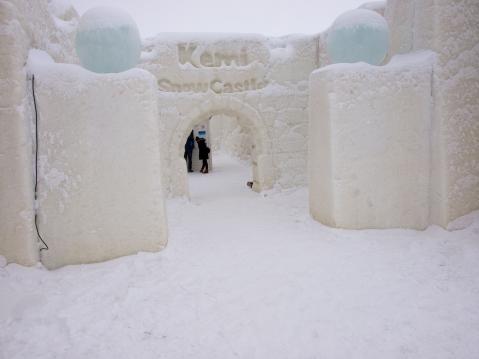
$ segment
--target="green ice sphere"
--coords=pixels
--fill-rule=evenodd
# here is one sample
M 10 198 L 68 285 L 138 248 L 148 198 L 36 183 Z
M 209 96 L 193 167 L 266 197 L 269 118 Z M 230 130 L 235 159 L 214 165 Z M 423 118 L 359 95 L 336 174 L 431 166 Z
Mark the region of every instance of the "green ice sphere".
M 129 14 L 116 8 L 98 7 L 91 9 L 84 13 L 80 20 L 76 37 L 76 51 L 79 57 L 81 65 L 88 70 L 98 73 L 116 73 L 128 70 L 136 66 L 139 60 L 141 49 L 141 41 L 137 25 Z
M 386 20 L 380 15 L 374 11 L 363 9 L 357 9 L 346 12 L 337 18 L 328 32 L 327 43 L 327 49 L 330 60 L 334 63 L 344 63 L 365 62 L 374 65 L 380 65 L 384 60 L 387 54 L 389 46 L 389 29 Z

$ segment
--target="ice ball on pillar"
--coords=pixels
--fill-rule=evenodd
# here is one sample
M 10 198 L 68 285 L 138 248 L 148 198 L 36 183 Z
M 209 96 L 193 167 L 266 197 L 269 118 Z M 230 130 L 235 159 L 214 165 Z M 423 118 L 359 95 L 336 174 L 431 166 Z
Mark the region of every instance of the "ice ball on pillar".
M 139 60 L 141 51 L 141 41 L 138 28 L 132 17 L 124 11 L 116 8 L 104 7 L 97 7 L 91 9 L 84 13 L 80 20 L 76 36 L 76 51 L 79 57 L 81 65 L 88 70 L 98 73 L 116 73 L 128 70 L 136 66 Z
M 365 9 L 356 9 L 344 13 L 337 18 L 328 32 L 327 43 L 327 49 L 330 60 L 334 63 L 346 63 L 365 62 L 374 65 L 380 65 L 384 60 L 387 54 L 389 47 L 389 28 L 386 19 L 374 11 Z

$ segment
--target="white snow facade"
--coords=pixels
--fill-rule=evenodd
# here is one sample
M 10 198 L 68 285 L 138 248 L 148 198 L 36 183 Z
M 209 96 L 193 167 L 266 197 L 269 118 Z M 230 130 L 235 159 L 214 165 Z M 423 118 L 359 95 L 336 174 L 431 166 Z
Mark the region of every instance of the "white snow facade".
M 0 178 L 0 253 L 9 261 L 31 266 L 39 260 L 48 268 L 55 268 L 63 265 L 96 262 L 142 251 L 158 251 L 167 244 L 167 223 L 161 179 L 161 162 L 156 79 L 149 73 L 139 68 L 117 74 L 94 74 L 74 64 L 78 62 L 73 49 L 73 42 L 78 16 L 73 8 L 60 6 L 61 1 L 0 1 L 1 83 Z M 35 200 L 35 171 L 38 167 L 37 197 Z M 48 248 L 38 238 L 36 227 Z M 35 116 L 34 88 L 38 117 Z
M 38 128 L 39 141 L 38 156 L 39 160 L 38 207 L 38 224 L 40 233 L 50 248 L 41 252 L 42 262 L 48 267 L 57 267 L 61 265 L 105 260 L 140 251 L 158 251 L 167 244 L 167 225 L 161 180 L 160 141 L 156 100 L 156 82 L 151 74 L 141 69 L 135 69 L 118 74 L 97 75 L 75 65 L 61 64 L 51 64 L 35 69 L 36 98 L 40 116 Z
M 345 228 L 391 228 L 395 227 L 424 228 L 429 224 L 430 134 L 432 54 L 395 56 L 387 66 L 371 66 L 363 63 L 331 65 L 314 72 L 311 78 L 311 111 L 309 163 L 310 175 L 310 207 L 313 217 L 330 226 Z
M 479 1 L 417 0 L 389 0 L 384 13 L 390 27 L 391 46 L 389 57 L 409 53 L 409 55 L 395 57 L 386 66 L 378 67 L 351 65 L 338 65 L 315 71 L 311 76 L 310 119 L 311 123 L 310 180 L 310 206 L 313 217 L 326 224 L 346 228 L 377 228 L 400 227 L 423 229 L 431 223 L 447 228 L 449 223 L 479 207 L 479 61 Z M 311 140 L 319 135 L 320 145 Z M 423 50 L 432 51 L 432 57 L 424 54 Z
M 140 251 L 157 251 L 167 243 L 167 221 L 164 205 L 165 197 L 188 195 L 187 173 L 183 153 L 184 141 L 193 127 L 210 119 L 227 119 L 220 132 L 224 137 L 239 133 L 237 144 L 247 144 L 249 151 L 234 150 L 251 158 L 253 190 L 260 191 L 276 186 L 285 188 L 309 184 L 311 216 L 324 224 L 344 228 L 387 228 L 398 227 L 422 229 L 433 223 L 446 228 L 451 221 L 479 208 L 479 3 L 474 0 L 391 0 L 363 6 L 384 15 L 389 25 L 391 46 L 385 65 L 345 64 L 330 65 L 325 47 L 327 32 L 316 35 L 293 35 L 277 38 L 244 34 L 161 34 L 144 42 L 139 68 L 118 74 L 95 75 L 79 67 L 73 44 L 78 18 L 75 10 L 55 0 L 0 0 L 0 214 L 0 253 L 10 261 L 30 266 L 40 260 L 48 267 L 105 260 Z M 38 114 L 38 153 L 35 144 L 35 116 L 30 75 L 34 75 Z M 50 249 L 42 251 L 35 227 L 35 212 L 39 231 Z M 38 169 L 37 200 L 34 191 L 36 162 Z
M 212 116 L 227 116 L 236 118 L 239 124 L 251 133 L 253 146 L 252 155 L 254 189 L 259 191 L 270 188 L 275 184 L 289 187 L 306 184 L 306 167 L 308 112 L 308 75 L 319 66 L 318 49 L 318 37 L 294 36 L 277 39 L 269 39 L 260 35 L 165 34 L 146 41 L 141 67 L 155 75 L 158 82 L 158 102 L 163 136 L 162 151 L 166 156 L 164 179 L 168 192 L 174 195 L 184 195 L 188 193 L 187 180 L 183 156 L 185 139 L 194 126 L 207 120 Z

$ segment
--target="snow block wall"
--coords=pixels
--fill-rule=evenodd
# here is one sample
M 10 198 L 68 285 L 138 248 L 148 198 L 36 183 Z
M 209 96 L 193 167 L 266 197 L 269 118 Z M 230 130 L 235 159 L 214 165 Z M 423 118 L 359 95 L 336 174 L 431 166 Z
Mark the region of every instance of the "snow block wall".
M 310 206 L 312 217 L 329 226 L 354 229 L 404 227 L 422 229 L 428 225 L 429 215 L 430 137 L 432 58 L 430 54 L 399 56 L 386 66 L 378 67 L 365 64 L 343 64 L 333 65 L 317 70 L 311 75 L 310 126 L 309 136 Z
M 42 64 L 36 71 L 36 89 L 39 113 L 39 231 L 51 249 L 42 252 L 42 262 L 49 268 L 55 268 L 63 265 L 101 261 L 141 251 L 158 251 L 167 244 L 167 225 L 161 181 L 160 137 L 156 99 L 157 91 L 155 78 L 145 71 L 137 69 L 118 74 L 97 75 L 87 71 L 75 65 L 57 64 Z
M 144 42 L 140 67 L 154 75 L 137 70 L 117 75 L 93 75 L 70 64 L 78 63 L 73 44 L 79 15 L 61 0 L 0 0 L 0 170 L 8 175 L 0 176 L 0 254 L 15 262 L 30 265 L 39 260 L 39 246 L 35 231 L 33 103 L 30 74 L 35 74 L 38 87 L 40 117 L 40 197 L 38 203 L 40 231 L 51 248 L 41 258 L 48 267 L 107 259 L 141 250 L 158 250 L 166 244 L 166 224 L 161 183 L 167 195 L 188 195 L 186 166 L 183 157 L 184 142 L 192 128 L 210 118 L 235 120 L 220 127 L 218 143 L 225 143 L 227 136 L 238 134 L 230 150 L 251 158 L 253 189 L 259 191 L 274 186 L 287 187 L 307 184 L 310 166 L 311 208 L 314 217 L 327 224 L 351 228 L 424 227 L 431 222 L 446 227 L 454 219 L 479 208 L 479 28 L 479 3 L 475 0 L 402 0 L 376 1 L 362 6 L 385 15 L 391 31 L 390 64 L 380 67 L 358 65 L 330 66 L 326 50 L 327 31 L 313 36 L 293 35 L 275 38 L 248 34 L 161 34 Z M 49 64 L 25 66 L 30 49 L 42 49 Z M 431 50 L 437 54 L 434 61 L 427 53 L 418 50 Z M 393 57 L 412 52 L 416 55 Z
M 382 16 L 384 16 L 387 3 L 387 1 L 385 0 L 383 1 L 373 1 L 362 4 L 359 8 L 361 9 L 365 9 L 375 11 Z
M 398 54 L 409 53 L 413 48 L 413 35 L 414 29 L 413 29 L 415 13 L 415 0 L 388 0 L 385 12 L 385 17 L 389 25 L 390 31 L 390 44 L 389 57 Z
M 433 50 L 438 55 L 434 70 L 433 86 L 434 104 L 431 138 L 432 138 L 431 210 L 431 222 L 445 227 L 453 220 L 474 210 L 479 208 L 479 61 L 479 2 L 472 0 L 460 0 L 456 1 L 440 0 L 389 0 L 386 12 L 386 17 L 391 27 L 392 47 L 392 54 L 425 49 Z
M 31 91 L 26 69 L 24 68 L 30 48 L 38 48 L 47 51 L 58 61 L 74 62 L 73 45 L 73 35 L 78 16 L 72 7 L 59 7 L 56 1 L 36 0 L 1 0 L 0 5 L 0 169 L 1 174 L 0 179 L 0 254 L 6 257 L 9 262 L 31 265 L 37 262 L 39 249 L 34 227 L 34 204 L 32 150 L 32 122 Z
M 241 127 L 253 135 L 254 148 L 252 176 L 255 190 L 267 189 L 276 184 L 285 187 L 305 184 L 307 179 L 306 158 L 307 154 L 308 100 L 308 78 L 310 73 L 319 66 L 319 37 L 305 36 L 288 36 L 280 38 L 269 38 L 259 35 L 231 34 L 161 34 L 145 42 L 141 66 L 156 76 L 159 89 L 158 97 L 160 116 L 160 124 L 166 140 L 162 145 L 162 150 L 166 155 L 164 173 L 166 190 L 174 196 L 188 194 L 186 170 L 183 154 L 183 146 L 189 131 L 196 125 L 205 121 L 211 116 L 223 116 L 236 118 Z
M 432 222 L 446 227 L 453 220 L 479 208 L 479 31 L 479 2 L 474 0 L 449 1 L 445 0 L 416 2 L 416 7 L 414 49 L 430 48 L 438 54 L 438 60 L 434 70 L 434 119 L 432 129 L 432 145 L 433 151 L 431 196 Z
M 351 69 L 358 65 L 327 67 L 311 76 L 311 126 L 312 130 L 310 162 L 311 170 L 311 211 L 314 217 L 327 224 L 349 228 L 376 227 L 400 227 L 423 228 L 429 224 L 437 224 L 447 228 L 452 221 L 479 208 L 479 61 L 479 2 L 472 0 L 449 1 L 445 0 L 389 0 L 385 12 L 391 31 L 391 45 L 389 57 L 399 54 L 416 53 L 421 50 L 432 50 L 436 54 L 431 66 L 432 70 L 420 71 L 410 61 L 415 55 L 400 59 L 396 57 L 386 67 L 366 70 L 360 66 L 352 74 Z M 399 162 L 389 160 L 382 170 L 371 164 L 362 170 L 357 166 L 359 159 L 348 164 L 349 170 L 342 168 L 349 158 L 374 154 L 366 152 L 384 141 L 381 132 L 369 137 L 370 146 L 366 142 L 356 148 L 354 127 L 350 125 L 338 130 L 343 123 L 343 116 L 352 116 L 353 109 L 357 110 L 357 121 L 365 126 L 379 116 L 389 119 L 398 116 L 405 117 L 400 121 L 409 127 L 396 128 L 395 135 L 386 128 L 380 131 L 394 140 L 410 131 L 411 141 L 421 139 L 423 146 L 405 144 L 403 150 L 397 154 Z M 381 96 L 382 90 L 417 84 L 408 91 L 416 96 L 401 105 Z M 366 78 L 361 96 L 341 89 L 345 76 Z M 403 61 L 404 68 L 383 86 L 364 74 L 371 71 L 381 73 L 396 70 Z M 371 167 L 377 172 L 396 171 L 396 179 L 389 172 L 390 178 L 378 176 L 385 180 L 377 181 L 376 174 L 360 184 L 358 178 L 366 179 Z M 430 71 L 430 97 L 425 87 L 426 83 L 417 82 L 420 77 L 426 78 Z M 363 101 L 362 106 L 369 106 L 370 113 L 363 114 L 361 107 L 356 104 L 358 98 Z M 431 100 L 430 115 L 423 109 L 429 96 Z M 370 200 L 382 192 L 383 202 Z M 322 136 L 322 142 L 316 143 L 313 136 L 317 133 Z M 422 128 L 428 120 L 430 124 L 425 137 Z M 353 152 L 347 154 L 345 148 L 354 148 Z M 412 202 L 411 193 L 418 198 Z M 410 80 L 411 71 L 417 71 Z M 383 148 L 384 153 L 389 154 L 390 150 Z M 361 198 L 365 192 L 370 194 Z M 410 157 L 415 150 L 416 156 Z M 390 97 L 399 97 L 391 93 Z M 322 152 L 326 147 L 330 151 Z
M 248 128 L 243 127 L 240 125 L 235 117 L 221 115 L 213 117 L 210 121 L 211 140 L 212 150 L 214 151 L 221 150 L 233 156 L 242 160 L 251 160 L 251 154 L 255 146 L 254 142 L 252 141 L 253 135 Z

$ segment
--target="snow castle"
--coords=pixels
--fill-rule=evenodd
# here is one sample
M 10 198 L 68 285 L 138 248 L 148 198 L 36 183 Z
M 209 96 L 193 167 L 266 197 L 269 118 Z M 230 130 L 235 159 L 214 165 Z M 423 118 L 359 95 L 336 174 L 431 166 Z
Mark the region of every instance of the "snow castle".
M 338 228 L 402 228 L 423 229 L 432 223 L 447 228 L 452 221 L 479 208 L 479 3 L 474 0 L 397 0 L 369 3 L 361 7 L 384 17 L 389 29 L 389 50 L 380 66 L 363 63 L 334 63 L 328 54 L 328 31 L 315 35 L 292 35 L 276 38 L 246 34 L 162 34 L 144 41 L 139 65 L 125 72 L 98 74 L 82 68 L 74 47 L 79 18 L 73 7 L 59 6 L 57 1 L 4 0 L 0 2 L 0 253 L 9 261 L 31 266 L 40 260 L 47 268 L 105 260 L 141 251 L 157 251 L 166 246 L 168 236 L 165 197 L 188 195 L 187 175 L 182 148 L 190 129 L 214 116 L 236 119 L 229 132 L 239 125 L 248 130 L 253 168 L 253 190 L 262 191 L 277 186 L 284 188 L 309 185 L 311 216 L 322 223 Z M 36 228 L 50 247 L 43 251 Z M 381 59 L 381 46 L 373 48 Z

